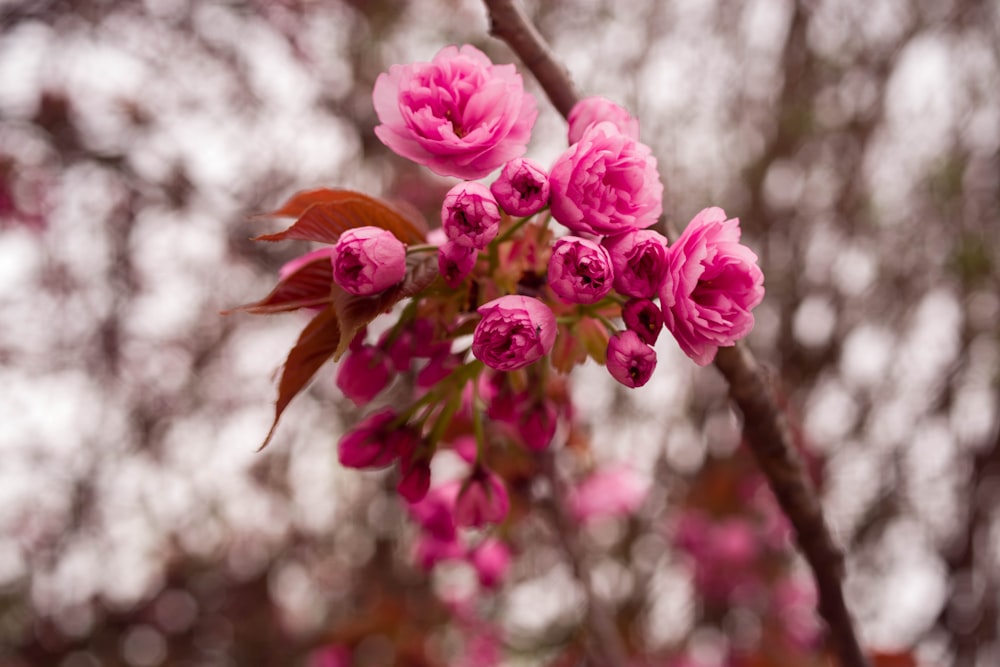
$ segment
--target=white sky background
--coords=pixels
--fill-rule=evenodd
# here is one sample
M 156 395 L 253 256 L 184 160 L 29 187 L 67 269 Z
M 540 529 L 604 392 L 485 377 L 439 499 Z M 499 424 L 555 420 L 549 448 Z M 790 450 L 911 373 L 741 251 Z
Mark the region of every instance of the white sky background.
M 324 402 L 333 397 L 331 367 L 319 373 L 322 390 L 299 398 L 286 415 L 272 448 L 290 451 L 293 500 L 287 504 L 248 481 L 247 472 L 262 455 L 253 453 L 270 423 L 274 372 L 305 321 L 296 315 L 268 318 L 236 315 L 235 332 L 197 380 L 185 376 L 194 347 L 183 343 L 191 331 L 220 329 L 218 311 L 263 295 L 274 278 L 253 265 L 233 265 L 228 238 L 263 231 L 240 218 L 273 164 L 281 163 L 292 191 L 324 185 L 381 191 L 381 175 L 360 162 L 361 143 L 349 122 L 320 105 L 324 98 L 345 100 L 356 92 L 341 44 L 357 22 L 331 3 L 309 23 L 298 55 L 263 18 L 213 2 L 196 2 L 191 23 L 209 45 L 238 59 L 247 76 L 241 79 L 171 22 L 184 3 L 146 2 L 149 16 L 126 9 L 91 31 L 27 23 L 0 35 L 0 116 L 10 121 L 32 117 L 41 90 L 66 89 L 88 146 L 123 152 L 136 175 L 160 183 L 181 163 L 193 182 L 192 204 L 182 212 L 151 204 L 135 213 L 129 250 L 140 289 L 125 305 L 117 297 L 106 219 L 123 197 L 105 167 L 51 169 L 52 206 L 45 232 L 7 227 L 0 238 L 0 586 L 26 574 L 22 550 L 58 538 L 71 514 L 73 480 L 83 475 L 95 480 L 103 526 L 88 540 L 73 540 L 53 571 L 35 571 L 34 600 L 45 609 L 100 593 L 127 602 L 156 586 L 167 532 L 177 532 L 186 548 L 211 554 L 234 531 L 277 545 L 291 522 L 307 530 L 328 530 L 361 480 L 336 468 L 333 458 L 337 418 Z M 995 154 L 998 143 L 998 91 L 982 84 L 1000 79 L 989 45 L 931 31 L 914 39 L 901 55 L 890 80 L 889 103 L 867 166 L 879 225 L 863 244 L 841 235 L 834 221 L 816 219 L 807 284 L 814 288 L 794 316 L 795 335 L 806 347 L 844 336 L 844 355 L 808 399 L 803 420 L 811 441 L 832 459 L 827 497 L 835 530 L 849 532 L 868 495 L 877 494 L 880 464 L 904 447 L 911 501 L 927 525 L 886 535 L 880 557 L 893 576 L 855 581 L 863 634 L 876 645 L 905 645 L 935 616 L 946 592 L 936 549 L 947 536 L 949 520 L 961 510 L 959 467 L 947 464 L 984 441 L 996 423 L 996 342 L 979 341 L 951 416 L 927 417 L 929 399 L 961 352 L 958 337 L 968 312 L 947 283 L 926 290 L 905 322 L 840 321 L 835 300 L 865 303 L 900 227 L 911 224 L 913 192 L 955 134 L 981 154 Z M 731 126 L 732 99 L 774 100 L 776 60 L 789 20 L 787 2 L 749 2 L 738 16 L 740 41 L 715 33 L 717 3 L 687 0 L 657 11 L 642 3 L 620 3 L 584 41 L 569 27 L 553 43 L 581 89 L 618 100 L 638 112 L 644 140 L 653 145 L 671 196 L 665 208 L 681 224 L 724 192 L 733 175 L 760 150 L 767 130 Z M 709 448 L 731 446 L 690 430 L 685 410 L 692 393 L 715 377 L 687 361 L 670 341 L 662 342 L 658 369 L 650 385 L 634 394 L 628 423 L 597 419 L 593 436 L 603 458 L 628 458 L 649 475 L 662 447 L 677 470 L 694 470 Z M 893 39 L 908 3 L 880 3 L 872 14 L 860 3 L 820 2 L 809 43 L 844 63 L 865 45 Z M 377 47 L 400 61 L 430 58 L 444 43 L 484 39 L 486 16 L 476 2 L 409 12 L 406 32 Z M 169 426 L 162 454 L 135 451 L 130 409 L 137 394 L 194 406 Z M 127 370 L 110 385 L 79 365 L 80 345 L 92 345 L 101 321 L 125 307 L 121 352 Z M 790 209 L 824 198 L 825 176 L 788 165 L 769 175 L 773 200 Z M 38 165 L 59 163 L 38 136 L 19 133 L 9 121 L 0 134 L 0 151 Z M 565 125 L 544 100 L 531 155 L 549 163 L 563 148 Z M 860 74 L 829 93 L 832 128 L 864 110 L 866 85 Z M 578 395 L 584 414 L 606 411 L 614 386 L 601 368 L 584 368 L 587 393 Z M 669 12 L 670 34 L 656 34 L 647 52 L 636 51 L 654 11 Z M 152 120 L 137 133 L 123 111 L 123 100 L 136 100 Z M 974 316 L 997 323 L 997 295 L 981 294 Z M 774 334 L 765 305 L 753 343 L 765 350 Z M 66 274 L 72 293 L 40 289 L 55 268 Z M 859 429 L 858 399 L 877 394 L 881 401 Z M 605 3 L 579 2 L 580 21 L 605 8 Z

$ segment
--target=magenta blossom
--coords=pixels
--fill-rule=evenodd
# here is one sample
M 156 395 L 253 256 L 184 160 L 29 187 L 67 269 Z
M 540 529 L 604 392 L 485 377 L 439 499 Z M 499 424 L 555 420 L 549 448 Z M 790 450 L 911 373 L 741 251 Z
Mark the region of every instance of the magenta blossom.
M 597 302 L 611 290 L 614 280 L 611 258 L 607 250 L 593 241 L 573 236 L 566 236 L 557 240 L 553 246 L 548 266 L 548 281 L 552 290 L 563 302 L 573 304 L 589 304 Z
M 449 240 L 455 244 L 474 248 L 478 250 L 485 248 L 496 236 L 498 232 L 501 216 L 497 202 L 490 189 L 480 183 L 465 181 L 451 188 L 444 198 L 441 211 L 442 226 Z
M 449 240 L 440 246 L 438 256 L 438 262 L 439 272 L 447 285 L 453 289 L 458 287 L 474 268 L 478 255 L 478 251 L 475 247 L 463 246 Z
M 538 163 L 527 158 L 516 158 L 505 164 L 498 178 L 491 184 L 490 189 L 502 209 L 510 215 L 522 217 L 532 215 L 543 209 L 548 204 L 550 189 L 548 174 Z
M 430 485 L 431 477 L 430 460 L 419 455 L 409 456 L 401 459 L 401 476 L 397 486 L 397 492 L 406 500 L 411 503 L 417 503 L 427 496 Z
M 517 295 L 506 295 L 493 300 L 479 307 L 478 312 L 483 316 L 473 334 L 472 351 L 475 357 L 493 369 L 507 371 L 526 367 L 549 353 L 554 345 L 556 334 L 556 319 L 550 308 L 538 299 Z
M 524 403 L 521 411 L 517 418 L 517 430 L 523 444 L 532 451 L 542 451 L 549 446 L 555 434 L 558 423 L 558 411 L 556 405 L 550 400 L 542 398 L 532 403 Z
M 754 324 L 752 310 L 764 297 L 763 275 L 757 264 L 757 257 L 750 249 L 739 243 L 741 233 L 738 219 L 727 219 L 723 209 L 715 207 L 705 209 L 697 214 L 671 249 L 668 274 L 659 294 L 665 327 L 672 333 L 683 351 L 699 365 L 706 365 L 714 359 L 718 347 L 730 346 L 750 332 Z
M 622 308 L 622 318 L 627 329 L 635 332 L 643 342 L 649 345 L 655 344 L 663 327 L 663 314 L 659 307 L 650 299 L 632 298 Z
M 346 230 L 339 238 L 332 256 L 334 281 L 345 290 L 356 295 L 369 295 L 380 292 L 402 280 L 406 270 L 406 248 L 392 233 L 387 230 L 371 226 L 364 226 Z
M 374 108 L 381 124 L 374 129 L 378 138 L 393 151 L 444 176 L 455 176 L 469 180 L 481 178 L 511 159 L 524 154 L 537 113 L 535 101 L 532 95 L 524 91 L 522 79 L 513 65 L 494 65 L 486 55 L 471 45 L 453 46 L 442 48 L 430 63 L 395 65 L 377 78 L 373 93 Z
M 664 236 L 653 230 L 643 229 L 628 232 L 606 238 L 602 244 L 609 252 L 614 270 L 614 288 L 621 294 L 632 297 L 649 298 L 656 297 L 666 275 L 668 267 L 668 242 Z
M 463 484 L 455 502 L 454 519 L 457 526 L 473 527 L 477 528 L 487 524 L 496 524 L 502 522 L 509 510 L 509 498 L 502 480 L 495 474 L 478 465 Z
M 603 97 L 595 96 L 582 99 L 573 106 L 568 115 L 568 140 L 571 145 L 580 140 L 586 130 L 594 124 L 604 121 L 611 122 L 623 134 L 635 140 L 639 140 L 639 121 L 630 115 L 626 109 Z
M 648 382 L 656 366 L 656 353 L 633 331 L 627 330 L 616 334 L 610 338 L 607 350 L 607 369 L 614 378 L 627 387 L 634 388 L 642 386 Z
M 408 506 L 409 512 L 425 532 L 443 542 L 454 541 L 456 534 L 456 526 L 454 518 L 455 504 L 461 483 L 458 479 L 430 489 L 421 500 Z
M 360 407 L 366 405 L 389 384 L 390 376 L 390 359 L 378 348 L 368 345 L 363 345 L 359 348 L 351 351 L 340 364 L 336 378 L 336 384 L 343 394 Z
M 626 465 L 613 465 L 595 471 L 571 490 L 568 501 L 570 512 L 577 521 L 583 522 L 600 518 L 628 516 L 636 512 L 645 501 L 650 485 L 632 468 Z
M 550 173 L 550 206 L 554 218 L 575 233 L 612 235 L 647 227 L 655 223 L 662 210 L 663 187 L 656 167 L 657 163 L 649 147 L 622 133 L 611 122 L 601 122 L 589 127 L 578 142 L 558 158 Z
M 481 585 L 485 588 L 494 588 L 501 583 L 509 567 L 511 556 L 509 548 L 501 541 L 494 538 L 487 538 L 468 554 L 469 560 L 476 570 Z
M 343 466 L 353 468 L 380 468 L 388 466 L 398 457 L 395 439 L 389 437 L 393 430 L 388 427 L 398 417 L 392 409 L 387 408 L 371 415 L 362 421 L 351 431 L 345 434 L 338 442 L 338 459 Z

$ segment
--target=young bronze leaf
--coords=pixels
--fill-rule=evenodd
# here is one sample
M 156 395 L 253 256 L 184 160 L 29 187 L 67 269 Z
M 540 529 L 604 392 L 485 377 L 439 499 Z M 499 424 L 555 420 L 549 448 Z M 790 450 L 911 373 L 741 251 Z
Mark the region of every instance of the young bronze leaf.
M 330 303 L 332 299 L 331 291 L 333 283 L 332 265 L 329 257 L 320 257 L 307 263 L 280 281 L 270 294 L 258 301 L 236 307 L 222 313 L 227 314 L 238 311 L 243 311 L 255 314 L 268 314 L 291 311 L 299 308 L 323 306 Z
M 324 189 L 299 193 L 271 215 L 277 217 L 295 216 L 298 220 L 285 231 L 258 236 L 255 240 L 277 241 L 289 239 L 313 241 L 332 244 L 348 229 L 364 226 L 376 226 L 390 231 L 401 241 L 408 244 L 425 242 L 425 233 L 423 221 L 418 221 L 410 210 L 403 210 L 386 201 L 353 191 Z
M 341 339 L 341 332 L 335 309 L 331 305 L 315 316 L 302 332 L 287 358 L 282 371 L 275 408 L 275 416 L 271 427 L 260 449 L 265 448 L 274 434 L 279 418 L 292 399 L 307 385 L 317 371 L 337 350 Z
M 408 256 L 406 275 L 401 282 L 380 293 L 369 296 L 357 296 L 334 287 L 334 307 L 338 315 L 341 328 L 341 341 L 333 359 L 339 360 L 349 347 L 351 341 L 356 333 L 380 314 L 387 311 L 400 301 L 418 293 L 430 285 L 438 275 L 436 257 L 435 253 L 420 253 Z

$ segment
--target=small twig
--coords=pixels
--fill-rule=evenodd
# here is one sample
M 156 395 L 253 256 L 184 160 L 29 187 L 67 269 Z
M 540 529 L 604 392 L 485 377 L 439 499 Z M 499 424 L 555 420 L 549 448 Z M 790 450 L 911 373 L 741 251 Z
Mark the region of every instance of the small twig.
M 819 594 L 819 610 L 829 628 L 829 638 L 844 667 L 869 667 L 869 662 L 860 646 L 843 596 L 842 583 L 844 568 L 842 552 L 833 540 L 823 515 L 817 493 L 806 475 L 798 455 L 791 442 L 783 415 L 777 407 L 763 371 L 745 345 L 719 349 L 715 365 L 729 383 L 731 398 L 743 415 L 745 439 L 766 477 L 782 509 L 795 529 L 799 545 L 813 572 Z M 505 41 L 530 70 L 560 113 L 565 117 L 579 98 L 566 71 L 555 59 L 545 41 L 513 0 L 483 0 L 490 14 L 491 34 Z

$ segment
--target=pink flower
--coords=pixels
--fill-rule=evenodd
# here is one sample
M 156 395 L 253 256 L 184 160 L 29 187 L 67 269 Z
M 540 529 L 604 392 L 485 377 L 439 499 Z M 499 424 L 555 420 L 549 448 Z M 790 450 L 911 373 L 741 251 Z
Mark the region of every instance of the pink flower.
M 406 248 L 392 233 L 387 230 L 371 226 L 364 226 L 347 230 L 339 237 L 332 256 L 334 281 L 343 289 L 355 295 L 369 295 L 380 292 L 402 280 L 405 275 Z
M 447 285 L 453 289 L 458 287 L 474 268 L 478 255 L 478 250 L 473 247 L 459 245 L 451 240 L 440 246 L 438 257 L 439 272 Z
M 663 310 L 665 327 L 672 333 L 683 351 L 699 365 L 706 365 L 714 359 L 718 347 L 730 346 L 750 332 L 755 322 L 751 311 L 764 296 L 763 275 L 757 264 L 757 257 L 750 249 L 740 243 L 739 219 L 727 219 L 723 209 L 715 207 L 705 209 L 697 214 L 671 249 L 668 273 L 660 292 L 660 302 Z
M 478 312 L 483 316 L 473 334 L 472 350 L 475 357 L 493 369 L 507 371 L 522 368 L 540 359 L 551 351 L 556 338 L 556 319 L 550 308 L 538 299 L 517 295 L 506 295 L 493 300 L 479 307 Z
M 407 506 L 411 515 L 424 531 L 441 541 L 446 542 L 454 540 L 456 533 L 456 527 L 454 516 L 456 499 L 461 485 L 460 481 L 456 480 L 430 489 L 423 499 Z
M 574 232 L 602 235 L 612 235 L 647 227 L 655 223 L 661 212 L 663 187 L 656 168 L 656 160 L 647 146 L 620 132 L 612 123 L 602 122 L 589 127 L 578 142 L 558 158 L 550 173 L 550 204 L 553 217 Z
M 582 99 L 573 106 L 568 116 L 568 140 L 571 145 L 578 142 L 588 128 L 594 124 L 604 121 L 610 122 L 623 134 L 635 140 L 639 140 L 639 123 L 637 119 L 631 116 L 626 109 L 603 97 L 595 96 Z
M 628 387 L 634 388 L 642 386 L 648 382 L 656 366 L 656 353 L 633 331 L 627 330 L 616 334 L 610 338 L 607 350 L 607 369 L 614 378 L 622 384 Z
M 352 660 L 352 654 L 348 647 L 341 645 L 332 644 L 315 650 L 309 654 L 308 667 L 350 667 Z
M 663 314 L 659 307 L 649 299 L 632 298 L 622 307 L 622 318 L 627 329 L 635 332 L 643 342 L 651 346 L 655 344 L 663 327 Z
M 497 202 L 490 189 L 479 183 L 467 181 L 458 184 L 451 188 L 444 198 L 441 211 L 442 227 L 451 243 L 483 250 L 495 238 L 498 232 L 501 216 Z
M 428 458 L 419 454 L 401 458 L 401 476 L 397 486 L 397 492 L 406 500 L 411 503 L 417 503 L 425 498 L 430 487 L 431 475 L 430 462 Z
M 457 355 L 453 354 L 445 347 L 437 356 L 430 359 L 428 363 L 418 373 L 416 379 L 416 386 L 420 388 L 428 388 L 436 384 L 449 375 L 462 364 L 462 358 Z
M 611 290 L 614 280 L 611 258 L 607 250 L 593 241 L 573 236 L 566 236 L 557 240 L 553 246 L 548 265 L 548 282 L 553 291 L 563 302 L 573 304 L 589 304 L 597 302 Z
M 390 360 L 381 350 L 369 345 L 362 345 L 359 349 L 351 351 L 340 364 L 336 378 L 336 384 L 343 394 L 360 407 L 366 405 L 379 393 L 386 387 L 390 379 Z
M 599 518 L 628 516 L 637 511 L 644 503 L 649 490 L 649 484 L 632 468 L 623 464 L 598 469 L 571 490 L 568 501 L 570 511 L 575 520 L 583 522 Z
M 558 423 L 558 410 L 552 401 L 543 398 L 523 407 L 522 411 L 517 420 L 517 430 L 524 445 L 532 451 L 542 451 L 549 446 L 555 434 Z
M 505 518 L 509 509 L 509 500 L 505 486 L 500 477 L 478 465 L 462 486 L 455 503 L 454 519 L 457 526 L 480 527 L 486 524 L 498 524 Z
M 395 65 L 377 78 L 373 93 L 373 104 L 381 124 L 375 128 L 376 135 L 391 150 L 444 176 L 455 176 L 469 180 L 481 178 L 511 159 L 524 154 L 537 113 L 533 95 L 524 91 L 521 77 L 512 65 L 494 65 L 486 55 L 471 45 L 449 46 L 442 49 L 430 63 Z
M 345 434 L 338 442 L 338 459 L 343 466 L 353 468 L 380 468 L 389 466 L 398 456 L 397 443 L 390 436 L 393 430 L 388 427 L 397 416 L 392 409 L 387 408 L 371 415 L 358 424 L 353 430 Z
M 449 343 L 435 340 L 435 333 L 434 324 L 427 318 L 417 318 L 406 323 L 401 330 L 390 328 L 380 337 L 378 346 L 385 351 L 391 360 L 394 368 L 398 371 L 403 372 L 410 370 L 413 359 L 433 357 L 448 351 L 450 347 Z
M 505 164 L 498 178 L 491 184 L 490 189 L 502 209 L 511 216 L 530 216 L 543 209 L 548 203 L 550 191 L 549 179 L 545 170 L 536 162 L 527 158 L 516 158 Z
M 503 579 L 510 564 L 511 556 L 509 548 L 502 542 L 494 538 L 487 538 L 474 549 L 468 556 L 471 563 L 476 570 L 481 585 L 486 588 L 495 588 Z
M 653 230 L 643 229 L 628 232 L 606 238 L 602 244 L 609 252 L 614 270 L 614 288 L 621 294 L 632 297 L 649 298 L 656 297 L 666 275 L 668 267 L 668 243 L 665 237 Z

